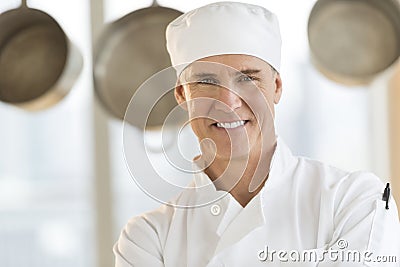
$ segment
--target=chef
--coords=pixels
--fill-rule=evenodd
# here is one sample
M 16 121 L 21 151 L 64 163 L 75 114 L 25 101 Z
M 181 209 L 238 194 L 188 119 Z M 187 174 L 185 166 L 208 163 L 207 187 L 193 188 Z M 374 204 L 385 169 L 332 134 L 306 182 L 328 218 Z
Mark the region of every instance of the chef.
M 117 267 L 140 266 L 165 267 L 190 266 L 279 266 L 289 264 L 304 266 L 400 266 L 400 226 L 395 201 L 387 191 L 383 197 L 385 186 L 378 177 L 368 172 L 347 172 L 314 160 L 294 156 L 274 129 L 275 105 L 279 103 L 282 93 L 282 82 L 279 72 L 280 68 L 281 40 L 278 22 L 274 14 L 260 6 L 233 2 L 217 2 L 196 9 L 182 15 L 168 25 L 166 32 L 168 52 L 178 77 L 175 92 L 176 101 L 189 113 L 190 124 L 200 143 L 201 154 L 193 160 L 194 171 L 192 184 L 168 203 L 155 210 L 132 218 L 123 229 L 114 249 Z

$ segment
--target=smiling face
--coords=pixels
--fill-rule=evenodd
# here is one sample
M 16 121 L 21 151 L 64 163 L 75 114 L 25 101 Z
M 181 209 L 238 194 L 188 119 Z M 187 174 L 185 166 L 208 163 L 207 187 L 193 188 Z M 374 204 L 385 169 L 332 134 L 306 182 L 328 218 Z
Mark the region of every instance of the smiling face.
M 271 68 L 269 64 L 259 58 L 247 55 L 218 55 L 205 58 L 191 64 L 184 70 L 180 77 L 180 85 L 175 88 L 175 95 L 178 103 L 188 110 L 192 128 L 200 142 L 206 139 L 211 140 L 215 145 L 217 158 L 224 159 L 229 159 L 246 156 L 251 152 L 266 146 L 265 140 L 275 139 L 275 132 L 273 124 L 274 112 L 274 105 L 279 102 L 282 90 L 280 75 Z

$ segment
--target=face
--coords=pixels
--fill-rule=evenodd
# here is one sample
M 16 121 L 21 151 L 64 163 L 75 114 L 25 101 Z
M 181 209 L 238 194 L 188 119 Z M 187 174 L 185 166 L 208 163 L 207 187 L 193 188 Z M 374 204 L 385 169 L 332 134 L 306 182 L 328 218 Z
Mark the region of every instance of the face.
M 273 124 L 274 112 L 274 105 L 279 102 L 282 90 L 282 84 L 279 74 L 272 69 L 269 64 L 259 58 L 247 55 L 218 55 L 202 59 L 191 64 L 183 71 L 180 77 L 180 83 L 175 90 L 175 95 L 178 103 L 188 111 L 191 122 L 191 126 L 199 141 L 203 142 L 202 149 L 203 153 L 212 151 L 217 158 L 229 159 L 246 156 L 253 151 L 266 146 L 267 142 L 275 138 L 275 132 Z

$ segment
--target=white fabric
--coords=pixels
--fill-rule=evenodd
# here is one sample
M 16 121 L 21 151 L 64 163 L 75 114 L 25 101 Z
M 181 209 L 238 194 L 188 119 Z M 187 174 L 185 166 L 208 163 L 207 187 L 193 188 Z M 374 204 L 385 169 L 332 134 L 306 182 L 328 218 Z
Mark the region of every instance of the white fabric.
M 244 54 L 257 57 L 265 61 L 279 71 L 280 67 L 281 53 L 281 39 L 279 25 L 277 17 L 265 8 L 254 5 L 235 2 L 217 2 L 193 10 L 182 15 L 170 23 L 167 27 L 166 31 L 167 49 L 170 56 L 172 65 L 176 69 L 178 76 L 185 67 L 192 62 L 209 56 L 225 54 Z
M 389 203 L 390 209 L 386 210 L 382 195 L 385 185 L 374 175 L 367 172 L 357 172 L 349 173 L 310 159 L 293 156 L 279 136 L 269 177 L 260 193 L 243 209 L 230 194 L 216 202 L 204 207 L 192 209 L 181 209 L 163 205 L 158 209 L 133 218 L 127 224 L 114 248 L 116 259 L 116 267 L 147 266 L 158 267 L 199 266 L 280 266 L 294 263 L 279 261 L 276 253 L 273 261 L 265 262 L 258 259 L 267 245 L 268 251 L 275 250 L 298 251 L 309 250 L 320 255 L 329 248 L 339 250 L 337 240 L 344 239 L 348 244 L 347 249 L 372 252 L 374 256 L 397 256 L 397 263 L 380 264 L 372 262 L 356 263 L 339 261 L 333 262 L 326 258 L 324 262 L 304 261 L 295 266 L 400 266 L 400 227 L 396 205 L 392 197 Z M 192 191 L 184 191 L 173 201 L 192 203 L 203 198 Z M 202 172 L 196 175 L 193 182 L 196 186 L 207 184 L 211 180 Z M 210 209 L 212 205 L 218 205 L 222 212 L 217 216 L 213 215 Z M 220 195 L 221 191 L 209 190 L 200 193 Z

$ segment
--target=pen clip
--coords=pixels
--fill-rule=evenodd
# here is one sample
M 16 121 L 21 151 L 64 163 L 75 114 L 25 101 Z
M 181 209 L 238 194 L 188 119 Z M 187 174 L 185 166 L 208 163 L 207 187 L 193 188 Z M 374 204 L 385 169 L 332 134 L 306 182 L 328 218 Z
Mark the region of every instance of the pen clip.
M 388 210 L 389 208 L 388 201 L 389 203 L 390 193 L 390 183 L 387 183 L 386 185 L 386 189 L 385 187 L 384 192 L 382 198 L 383 201 L 387 201 L 386 202 L 385 210 L 386 209 Z

